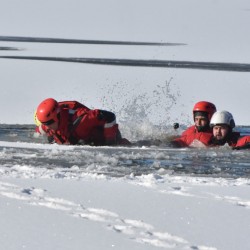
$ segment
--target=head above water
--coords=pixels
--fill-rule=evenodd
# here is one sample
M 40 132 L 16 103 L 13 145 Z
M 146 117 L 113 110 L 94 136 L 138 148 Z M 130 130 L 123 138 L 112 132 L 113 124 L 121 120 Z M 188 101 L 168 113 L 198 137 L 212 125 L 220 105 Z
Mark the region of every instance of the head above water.
M 37 118 L 42 124 L 46 125 L 50 125 L 58 121 L 59 106 L 57 101 L 55 99 L 51 98 L 48 98 L 41 102 L 37 108 L 36 114 Z
M 205 101 L 201 101 L 199 102 L 198 102 L 194 105 L 193 110 L 193 114 L 195 117 L 195 113 L 198 112 L 203 112 L 207 114 L 207 117 L 209 121 L 210 121 L 210 120 L 212 116 L 216 111 L 216 107 L 213 103 Z
M 193 110 L 193 116 L 196 128 L 200 132 L 204 131 L 209 130 L 209 123 L 213 114 L 216 112 L 216 107 L 213 103 L 205 101 L 200 101 L 195 104 Z
M 235 122 L 233 117 L 231 113 L 227 111 L 219 111 L 215 112 L 211 119 L 210 124 L 210 125 L 213 129 L 213 132 L 214 142 L 219 145 L 223 145 L 226 143 L 227 139 L 230 135 L 232 133 L 232 129 L 235 127 Z
M 218 111 L 213 114 L 213 115 L 210 122 L 210 126 L 213 127 L 217 125 L 226 125 L 232 129 L 235 127 L 235 122 L 233 117 L 231 113 L 227 111 Z

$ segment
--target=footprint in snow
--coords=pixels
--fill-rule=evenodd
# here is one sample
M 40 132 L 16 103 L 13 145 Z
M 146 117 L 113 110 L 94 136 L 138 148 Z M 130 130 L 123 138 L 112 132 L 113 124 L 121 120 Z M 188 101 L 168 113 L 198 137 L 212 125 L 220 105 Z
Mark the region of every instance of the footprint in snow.
M 245 200 L 238 197 L 228 196 L 220 196 L 215 194 L 211 194 L 210 192 L 210 195 L 214 196 L 215 199 L 225 201 L 231 203 L 235 205 L 244 207 L 250 209 L 250 200 Z
M 120 233 L 139 243 L 167 249 L 171 248 L 186 249 L 209 250 L 214 250 L 216 249 L 204 246 L 198 246 L 192 245 L 186 240 L 180 237 L 171 234 L 167 232 L 161 232 L 155 229 L 153 225 L 140 220 L 134 220 L 125 218 L 121 218 L 118 214 L 104 209 L 94 208 L 87 208 L 80 204 L 75 203 L 71 201 L 55 197 L 49 197 L 47 190 L 32 187 L 28 188 L 21 188 L 16 185 L 8 184 L 10 183 L 0 182 L 0 196 L 4 196 L 13 199 L 20 200 L 34 206 L 41 206 L 50 209 L 55 209 L 66 213 L 69 215 L 79 218 L 101 223 L 106 223 L 106 228 L 115 232 Z M 174 187 L 172 191 L 182 192 L 186 191 L 181 187 Z

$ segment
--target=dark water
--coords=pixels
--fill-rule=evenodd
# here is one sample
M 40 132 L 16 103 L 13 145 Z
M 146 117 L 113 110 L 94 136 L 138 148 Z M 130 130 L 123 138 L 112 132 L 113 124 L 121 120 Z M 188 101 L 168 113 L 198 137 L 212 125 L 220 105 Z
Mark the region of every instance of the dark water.
M 17 141 L 24 142 L 42 142 L 42 139 L 37 139 L 34 137 L 35 125 L 20 125 L 4 124 L 0 124 L 0 141 L 19 142 Z
M 239 177 L 250 178 L 250 150 L 233 150 L 228 147 L 223 147 L 211 149 L 175 149 L 168 146 L 153 146 L 111 147 L 65 146 L 53 147 L 56 145 L 48 145 L 44 139 L 40 138 L 35 138 L 33 135 L 35 126 L 31 125 L 0 125 L 0 151 L 1 155 L 0 160 L 0 168 L 11 168 L 14 166 L 29 166 L 37 168 L 54 169 L 60 169 L 65 172 L 72 171 L 72 167 L 77 167 L 76 172 L 80 174 L 85 173 L 96 173 L 114 177 L 120 177 L 132 175 L 155 174 L 159 177 L 164 174 L 179 175 L 202 176 L 237 178 Z M 240 127 L 236 129 L 243 134 L 250 134 L 250 127 Z M 9 146 L 7 142 L 12 142 Z M 20 145 L 20 141 L 24 143 Z
M 225 71 L 246 72 L 250 72 L 250 64 L 242 63 L 205 62 L 183 61 L 161 60 L 146 60 L 126 59 L 116 58 L 118 59 L 104 58 L 83 58 L 61 57 L 53 57 L 31 56 L 0 56 L 0 58 L 5 59 L 25 60 L 46 61 L 64 62 L 77 63 L 91 64 L 102 65 L 121 66 L 144 67 L 170 68 L 195 69 L 208 70 Z
M 140 67 L 148 67 L 171 68 L 193 69 L 210 70 L 223 71 L 246 72 L 250 72 L 250 64 L 245 63 L 223 62 L 205 62 L 183 61 L 161 60 L 149 60 L 129 59 L 115 58 L 117 59 L 109 58 L 88 58 L 56 57 L 32 56 L 28 55 L 24 56 L 17 53 L 17 54 L 6 55 L 0 56 L 1 59 L 25 60 L 48 61 L 52 61 L 63 62 L 92 64 L 101 65 L 121 66 Z M 8 42 L 9 43 L 13 42 L 24 43 L 48 43 L 71 44 L 84 44 L 124 46 L 188 46 L 188 44 L 182 43 L 167 43 L 148 42 L 126 41 L 115 41 L 93 40 L 66 39 L 60 38 L 52 38 L 30 37 L 2 36 L 0 36 L 0 41 Z M 19 48 L 7 47 L 2 47 L 1 50 L 20 50 Z

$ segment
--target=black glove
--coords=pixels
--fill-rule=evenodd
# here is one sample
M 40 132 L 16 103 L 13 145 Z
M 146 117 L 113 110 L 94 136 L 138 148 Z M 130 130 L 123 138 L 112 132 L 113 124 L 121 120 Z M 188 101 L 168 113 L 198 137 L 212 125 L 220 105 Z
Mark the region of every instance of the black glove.
M 174 129 L 178 129 L 179 127 L 179 123 L 174 123 L 173 126 Z

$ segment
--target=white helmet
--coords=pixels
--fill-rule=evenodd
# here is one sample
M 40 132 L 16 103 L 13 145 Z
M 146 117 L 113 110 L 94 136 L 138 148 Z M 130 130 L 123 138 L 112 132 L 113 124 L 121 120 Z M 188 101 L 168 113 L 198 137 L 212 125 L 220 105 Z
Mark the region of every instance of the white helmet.
M 210 124 L 211 127 L 222 124 L 225 124 L 232 128 L 236 127 L 235 126 L 235 122 L 233 117 L 231 113 L 227 111 L 218 111 L 214 113 L 211 119 Z

